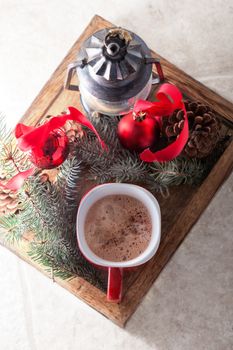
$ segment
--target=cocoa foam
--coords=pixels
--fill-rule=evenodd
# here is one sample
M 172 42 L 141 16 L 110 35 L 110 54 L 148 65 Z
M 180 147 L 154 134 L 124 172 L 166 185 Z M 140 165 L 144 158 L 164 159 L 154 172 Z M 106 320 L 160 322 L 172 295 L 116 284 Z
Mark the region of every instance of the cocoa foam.
M 144 204 L 137 199 L 133 197 L 125 195 L 111 195 L 103 198 L 94 203 L 88 212 L 85 222 L 85 237 L 88 245 L 93 252 L 98 256 L 106 260 L 118 262 L 130 260 L 141 254 L 147 247 L 151 238 L 152 224 L 150 215 Z

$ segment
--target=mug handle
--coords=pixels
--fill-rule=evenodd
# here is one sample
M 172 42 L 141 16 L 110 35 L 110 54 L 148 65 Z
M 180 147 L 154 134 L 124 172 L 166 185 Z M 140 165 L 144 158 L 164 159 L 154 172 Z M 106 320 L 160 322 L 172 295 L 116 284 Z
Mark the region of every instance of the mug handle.
M 117 303 L 121 301 L 122 296 L 123 276 L 123 269 L 121 268 L 113 267 L 109 267 L 108 270 L 108 280 L 107 295 L 107 299 L 110 303 L 111 302 Z

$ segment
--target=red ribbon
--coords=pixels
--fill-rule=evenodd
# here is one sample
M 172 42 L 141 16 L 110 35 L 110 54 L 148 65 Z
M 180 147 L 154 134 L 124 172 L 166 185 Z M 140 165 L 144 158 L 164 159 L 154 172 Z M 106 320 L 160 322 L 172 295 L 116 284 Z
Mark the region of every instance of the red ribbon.
M 36 155 L 40 156 L 41 150 L 47 139 L 49 135 L 53 130 L 63 127 L 66 121 L 70 120 L 78 122 L 78 123 L 87 127 L 94 132 L 97 138 L 101 145 L 102 149 L 107 149 L 107 147 L 92 124 L 80 111 L 73 107 L 68 107 L 69 113 L 64 115 L 53 117 L 46 123 L 38 127 L 27 126 L 21 123 L 17 124 L 15 131 L 15 135 L 18 140 L 18 145 L 21 151 L 25 152 L 30 151 Z M 0 183 L 0 186 L 11 190 L 16 191 L 20 189 L 26 179 L 33 174 L 35 167 L 33 167 L 25 171 L 20 172 L 7 182 L 6 184 Z
M 156 119 L 161 127 L 161 118 L 168 115 L 172 113 L 177 109 L 182 109 L 184 113 L 184 125 L 182 130 L 176 140 L 165 148 L 156 152 L 152 152 L 149 148 L 140 153 L 140 159 L 146 162 L 152 162 L 156 161 L 161 162 L 172 160 L 180 154 L 188 140 L 189 134 L 188 120 L 186 111 L 185 106 L 182 100 L 182 95 L 180 91 L 176 86 L 171 84 L 165 83 L 159 89 L 156 95 L 158 102 L 152 102 L 141 100 L 137 101 L 134 107 L 134 112 L 137 113 L 141 111 L 146 112 L 150 116 L 156 118 Z
M 33 167 L 25 171 L 21 172 L 20 172 L 9 180 L 6 184 L 0 183 L 0 186 L 4 188 L 12 191 L 16 191 L 20 189 L 18 188 L 21 188 L 26 178 L 27 178 L 33 174 L 35 168 Z
M 31 150 L 36 153 L 37 153 L 47 140 L 49 133 L 56 129 L 63 127 L 67 120 L 71 120 L 75 121 L 87 127 L 95 133 L 103 149 L 107 149 L 105 143 L 103 142 L 95 128 L 92 124 L 80 111 L 73 107 L 67 107 L 70 113 L 60 116 L 53 117 L 46 123 L 38 127 L 29 127 L 23 124 L 17 124 L 15 131 L 15 135 L 18 140 L 18 145 L 21 150 L 25 152 Z

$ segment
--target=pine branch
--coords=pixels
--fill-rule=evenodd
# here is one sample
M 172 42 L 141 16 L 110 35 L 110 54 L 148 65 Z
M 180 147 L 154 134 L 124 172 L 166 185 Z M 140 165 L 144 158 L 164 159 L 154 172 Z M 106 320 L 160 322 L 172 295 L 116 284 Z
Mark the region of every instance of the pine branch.
M 151 192 L 159 191 L 166 197 L 168 193 L 168 186 L 177 185 L 184 183 L 192 184 L 200 181 L 203 176 L 205 166 L 201 161 L 179 158 L 169 162 L 163 163 L 159 163 L 147 164 L 140 161 L 138 154 L 130 152 L 122 147 L 116 133 L 117 123 L 117 119 L 112 119 L 106 118 L 110 121 L 110 125 L 105 123 L 101 116 L 96 124 L 98 131 L 104 139 L 109 147 L 109 152 L 102 152 L 98 143 L 91 132 L 89 135 L 88 132 L 84 138 L 78 140 L 76 146 L 76 153 L 73 155 L 82 161 L 87 170 L 87 177 L 91 180 L 101 183 L 112 181 L 115 182 L 129 182 L 138 183 L 143 182 Z
M 98 120 L 98 118 L 93 120 L 93 124 L 94 124 L 98 132 L 102 138 L 106 143 L 112 151 L 116 151 L 116 149 L 122 149 L 119 139 L 117 135 L 117 128 L 120 118 L 121 117 L 105 116 L 102 115 Z
M 46 268 L 56 276 L 63 278 L 72 278 L 79 275 L 102 289 L 106 286 L 99 274 L 91 264 L 84 259 L 77 247 L 76 236 L 76 214 L 80 198 L 82 178 L 94 179 L 96 183 L 115 182 L 143 183 L 152 192 L 160 190 L 165 197 L 170 186 L 179 185 L 183 183 L 191 184 L 202 179 L 204 174 L 205 164 L 201 161 L 178 158 L 168 163 L 143 163 L 139 158 L 138 154 L 130 152 L 122 147 L 117 136 L 118 117 L 102 116 L 92 121 L 109 148 L 108 152 L 102 150 L 95 136 L 91 131 L 87 129 L 84 138 L 77 138 L 72 146 L 70 158 L 66 160 L 60 168 L 56 183 L 42 182 L 37 174 L 27 180 L 24 187 L 20 193 L 21 204 L 17 215 L 6 217 L 0 219 L 0 227 L 8 231 L 7 239 L 12 239 L 12 243 L 19 240 L 25 232 L 31 231 L 35 232 L 35 241 L 31 244 L 29 253 L 31 257 Z M 9 176 L 27 167 L 27 161 L 21 151 L 6 143 L 1 152 L 0 162 Z M 1 129 L 1 120 L 0 122 L 0 136 L 5 134 L 5 128 Z
M 16 214 L 9 214 L 11 215 L 1 216 L 0 219 L 0 228 L 2 229 L 2 233 L 6 242 L 13 245 L 17 243 L 22 239 L 24 232 L 21 225 L 20 226 L 18 215 Z
M 32 258 L 42 265 L 53 269 L 54 276 L 58 276 L 62 278 L 72 278 L 76 276 L 80 276 L 88 280 L 93 284 L 97 283 L 99 287 L 103 288 L 96 271 L 83 257 L 77 247 L 76 236 L 75 222 L 69 214 L 63 192 L 58 192 L 58 188 L 55 184 L 47 183 L 41 183 L 39 177 L 27 182 L 26 190 L 24 190 L 25 200 L 19 220 L 20 227 L 23 232 L 31 231 L 35 232 L 35 240 L 31 245 L 29 254 Z M 60 176 L 60 182 L 64 183 L 67 181 Z M 77 172 L 77 163 L 72 163 L 76 165 L 75 169 Z M 75 173 L 70 171 L 71 174 Z
M 115 163 L 114 161 L 108 168 L 104 168 L 100 166 L 92 166 L 90 169 L 90 174 L 89 179 L 93 179 L 99 183 L 110 182 L 108 181 L 121 182 L 139 182 L 143 180 L 147 175 L 147 167 L 145 163 L 141 162 L 138 158 L 129 155 L 126 159 L 117 158 Z
M 57 178 L 57 182 L 56 182 L 58 190 L 65 198 L 67 202 L 68 208 L 69 210 L 75 203 L 76 208 L 80 200 L 81 199 L 79 194 L 80 190 L 79 182 L 82 169 L 82 162 L 79 161 L 74 157 L 71 158 L 68 158 L 62 165 L 60 168 L 60 171 Z
M 11 130 L 6 126 L 6 120 L 5 116 L 1 113 L 0 114 L 0 148 L 5 145 L 10 144 L 12 140 Z
M 96 269 L 89 263 L 85 260 L 79 250 L 75 249 L 71 246 L 69 242 L 64 239 L 59 239 L 52 241 L 46 241 L 42 244 L 36 242 L 31 245 L 31 249 L 29 252 L 30 257 L 35 261 L 40 263 L 49 268 L 48 272 L 53 269 L 54 276 L 64 278 L 73 278 L 78 276 L 84 278 L 88 281 L 100 288 L 103 289 L 105 288 L 104 282 L 101 280 L 99 275 Z
M 80 181 L 82 173 L 82 162 L 78 161 L 75 157 L 73 157 L 66 160 L 61 167 L 60 172 L 58 176 L 56 185 L 59 192 L 63 198 L 65 202 L 64 207 L 64 213 L 63 217 L 67 224 L 66 230 L 63 231 L 63 237 L 69 240 L 71 244 L 76 245 L 76 216 L 79 203 L 81 199 L 81 186 L 82 186 Z
M 10 178 L 20 171 L 24 171 L 29 167 L 29 163 L 27 155 L 19 150 L 16 144 L 15 144 L 11 130 L 6 127 L 6 123 L 4 117 L 0 115 L 0 168 L 1 174 L 7 178 Z
M 114 158 L 114 152 L 113 150 L 109 151 L 103 151 L 98 141 L 95 139 L 89 138 L 88 136 L 81 139 L 76 140 L 75 144 L 75 148 L 74 157 L 78 160 L 82 161 L 83 162 L 85 166 L 91 166 L 97 164 L 103 166 L 101 167 L 105 167 L 109 166 L 112 162 Z
M 20 194 L 19 197 L 21 201 L 21 211 L 19 215 L 19 219 L 22 227 L 23 226 L 25 230 L 33 230 L 35 233 L 37 238 L 43 240 L 48 236 L 59 237 L 62 235 L 63 231 L 67 229 L 66 218 L 64 214 L 65 206 L 64 199 L 59 193 L 54 185 L 49 182 L 45 183 L 41 183 L 39 176 L 29 178 Z
M 77 139 L 74 145 L 74 156 L 88 165 L 97 165 L 107 168 L 116 158 L 118 153 L 122 151 L 122 147 L 117 136 L 116 129 L 117 131 L 117 125 L 119 118 L 106 116 L 102 116 L 99 118 L 93 118 L 92 121 L 101 137 L 105 141 L 108 146 L 109 150 L 108 152 L 101 149 L 100 145 L 92 131 L 87 130 L 85 135 L 82 139 Z
M 165 186 L 171 186 L 185 184 L 183 183 L 193 184 L 201 180 L 203 175 L 204 171 L 203 165 L 201 161 L 194 159 L 189 160 L 184 158 L 177 158 L 172 161 L 163 163 L 156 162 L 152 163 L 149 168 L 150 172 L 150 175 L 156 183 L 161 184 Z

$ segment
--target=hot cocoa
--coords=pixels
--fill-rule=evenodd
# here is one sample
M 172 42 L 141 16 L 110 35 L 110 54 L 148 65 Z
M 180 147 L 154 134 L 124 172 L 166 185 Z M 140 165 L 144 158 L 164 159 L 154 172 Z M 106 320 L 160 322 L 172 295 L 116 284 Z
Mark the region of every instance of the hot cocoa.
M 93 252 L 100 257 L 106 260 L 118 262 L 130 260 L 141 254 L 147 247 L 151 238 L 152 224 L 150 215 L 147 209 L 141 201 L 133 197 L 125 195 L 109 195 L 97 201 L 92 205 L 87 214 L 85 224 L 85 237 L 88 245 Z

